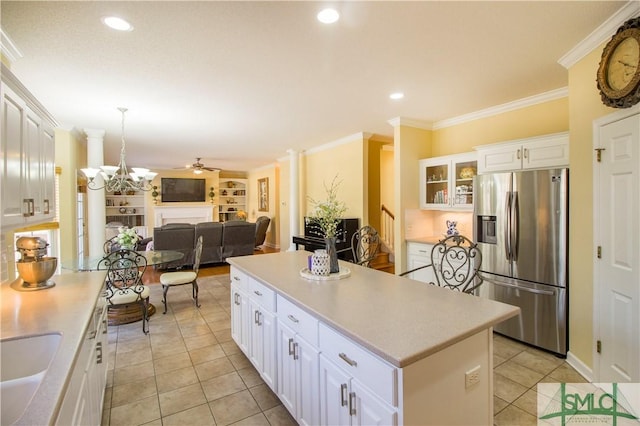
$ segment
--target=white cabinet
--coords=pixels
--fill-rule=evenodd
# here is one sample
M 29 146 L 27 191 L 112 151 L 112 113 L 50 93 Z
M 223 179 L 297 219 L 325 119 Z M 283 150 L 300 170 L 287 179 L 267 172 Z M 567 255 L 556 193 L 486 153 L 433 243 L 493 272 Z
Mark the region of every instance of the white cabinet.
M 233 339 L 243 352 L 248 355 L 250 342 L 250 311 L 248 293 L 248 277 L 236 269 L 232 267 L 230 272 L 231 280 L 231 334 Z
M 277 372 L 276 363 L 276 318 L 274 313 L 275 309 L 275 292 L 251 278 L 248 278 L 250 285 L 249 301 L 250 309 L 250 328 L 251 344 L 249 350 L 249 358 L 256 368 L 267 385 L 275 392 L 276 390 L 276 376 Z
M 475 147 L 478 157 L 478 173 L 481 174 L 494 172 L 561 167 L 569 166 L 569 136 L 567 132 L 559 133 L 532 138 L 517 140 L 498 144 L 494 144 Z
M 219 221 L 221 222 L 238 219 L 238 211 L 244 211 L 246 214 L 246 191 L 247 179 L 232 178 L 224 179 L 222 177 L 219 181 L 220 189 L 218 193 L 219 207 Z
M 434 245 L 414 242 L 407 242 L 407 271 L 427 265 L 431 264 L 431 252 Z M 419 270 L 408 275 L 409 278 L 426 283 L 434 282 L 435 278 L 432 267 L 427 267 Z
M 320 424 L 332 425 L 336 424 L 347 425 L 393 425 L 398 424 L 397 401 L 397 369 L 385 362 L 327 326 L 320 324 L 319 333 L 321 354 L 319 363 L 320 373 Z
M 0 86 L 0 115 L 2 119 L 1 142 L 2 160 L 0 164 L 1 170 L 2 184 L 2 226 L 22 226 L 45 222 L 55 218 L 55 166 L 53 121 L 32 96 L 3 65 L 2 72 L 2 82 Z
M 137 234 L 144 238 L 147 238 L 147 230 L 145 222 L 145 196 L 134 192 L 133 194 L 128 195 L 110 194 L 105 197 L 106 209 L 106 224 L 117 222 L 121 223 L 125 226 L 136 229 Z
M 318 396 L 319 386 L 318 379 L 319 351 L 317 347 L 318 334 L 318 321 L 314 318 L 294 305 L 286 299 L 278 295 L 277 300 L 278 334 L 277 342 L 278 346 L 278 396 L 284 405 L 300 425 L 319 425 L 319 400 Z
M 77 358 L 56 422 L 57 425 L 100 425 L 102 420 L 102 410 L 106 385 L 108 344 L 107 335 L 107 309 L 106 302 L 101 295 L 98 301 L 86 336 Z
M 476 173 L 477 167 L 476 152 L 462 154 L 424 159 L 419 161 L 420 173 L 420 205 L 422 209 L 441 210 L 473 210 L 473 177 Z

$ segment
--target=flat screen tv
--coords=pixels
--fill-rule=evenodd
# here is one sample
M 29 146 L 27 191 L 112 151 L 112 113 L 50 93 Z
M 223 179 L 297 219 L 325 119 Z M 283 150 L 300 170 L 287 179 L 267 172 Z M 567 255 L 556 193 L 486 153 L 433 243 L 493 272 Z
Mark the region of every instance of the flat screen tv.
M 162 202 L 204 202 L 206 194 L 205 191 L 205 179 L 181 178 L 161 178 L 161 198 Z

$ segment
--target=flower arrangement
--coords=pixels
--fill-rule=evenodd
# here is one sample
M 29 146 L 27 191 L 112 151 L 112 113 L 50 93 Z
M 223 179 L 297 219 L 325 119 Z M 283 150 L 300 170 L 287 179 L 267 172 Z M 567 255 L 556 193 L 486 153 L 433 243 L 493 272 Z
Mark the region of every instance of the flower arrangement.
M 237 219 L 241 220 L 246 221 L 248 216 L 246 212 L 243 210 L 238 210 L 236 214 Z
M 332 238 L 336 237 L 337 226 L 347 209 L 346 204 L 337 199 L 337 193 L 338 187 L 341 182 L 337 182 L 337 174 L 332 181 L 330 187 L 325 184 L 325 190 L 327 194 L 327 199 L 323 201 L 317 201 L 309 197 L 309 200 L 313 206 L 313 210 L 309 217 L 312 222 L 318 225 L 323 233 L 325 238 Z
M 137 243 L 140 238 L 140 236 L 136 233 L 135 229 L 122 226 L 118 228 L 118 234 L 115 241 L 117 243 L 122 247 L 133 247 Z

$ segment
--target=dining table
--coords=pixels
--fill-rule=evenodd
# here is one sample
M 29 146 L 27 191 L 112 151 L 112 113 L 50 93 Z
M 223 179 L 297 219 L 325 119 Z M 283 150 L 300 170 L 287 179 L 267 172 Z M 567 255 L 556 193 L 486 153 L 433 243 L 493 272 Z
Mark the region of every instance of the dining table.
M 135 322 L 142 320 L 142 312 L 138 303 L 133 303 L 125 305 L 109 306 L 108 313 L 108 324 L 113 326 Z M 180 259 L 184 257 L 184 253 L 172 250 L 145 250 L 136 252 L 145 257 L 148 266 L 160 267 L 160 266 Z M 67 260 L 61 262 L 62 269 L 71 270 L 77 272 L 90 271 L 94 271 L 102 269 L 99 265 L 104 256 L 88 256 Z M 149 317 L 155 313 L 156 309 L 152 303 L 149 303 L 147 313 Z

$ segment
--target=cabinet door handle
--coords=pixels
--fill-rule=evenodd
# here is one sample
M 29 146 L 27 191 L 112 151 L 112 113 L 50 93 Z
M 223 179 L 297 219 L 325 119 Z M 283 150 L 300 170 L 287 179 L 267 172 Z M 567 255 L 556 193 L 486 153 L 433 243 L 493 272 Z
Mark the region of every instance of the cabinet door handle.
M 341 402 L 341 406 L 347 406 L 348 403 L 347 398 L 347 384 L 341 384 L 341 396 L 340 394 Z
M 107 334 L 108 330 L 107 329 L 107 318 L 104 318 L 102 322 L 103 324 L 103 334 Z
M 293 342 L 294 342 L 293 338 L 290 338 L 288 342 L 289 348 L 288 346 L 289 351 L 289 355 L 293 355 L 293 350 L 294 352 L 293 346 Z
M 520 160 L 521 158 L 521 149 L 518 149 L 517 152 L 517 159 Z
M 527 159 L 528 159 L 528 149 L 526 148 L 524 148 L 524 158 Z
M 258 326 L 261 326 L 262 325 L 261 316 L 262 318 L 262 313 L 259 311 L 257 311 L 258 315 Z
M 256 310 L 254 312 L 254 323 L 259 325 L 259 312 L 260 311 Z
M 97 342 L 96 347 L 97 354 L 96 361 L 97 364 L 101 364 L 103 361 L 103 357 L 102 342 Z
M 344 361 L 348 363 L 350 366 L 355 367 L 357 366 L 357 362 L 356 361 L 351 359 L 344 353 L 339 353 L 339 357 Z
M 292 322 L 297 323 L 300 321 L 292 315 L 288 315 L 288 317 Z
M 293 356 L 294 360 L 298 360 L 299 358 L 298 344 L 296 341 L 293 346 Z
M 95 338 L 97 333 L 97 330 L 92 330 L 89 335 L 88 339 L 91 340 Z
M 50 212 L 50 203 L 48 199 L 45 199 L 44 202 L 44 214 L 49 214 Z
M 349 414 L 353 416 L 357 415 L 356 414 L 356 396 L 355 392 L 351 392 L 350 394 L 349 392 Z
M 254 292 L 257 296 L 261 296 L 263 295 L 260 291 L 254 290 Z

